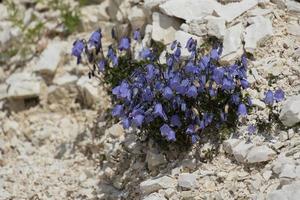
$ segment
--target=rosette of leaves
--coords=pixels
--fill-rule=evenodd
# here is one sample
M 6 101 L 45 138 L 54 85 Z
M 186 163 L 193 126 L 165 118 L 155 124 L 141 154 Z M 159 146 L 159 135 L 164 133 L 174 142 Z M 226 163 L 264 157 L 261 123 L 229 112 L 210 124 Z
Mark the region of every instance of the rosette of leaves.
M 252 102 L 245 91 L 249 86 L 247 79 L 247 59 L 244 55 L 232 65 L 224 66 L 219 65 L 219 59 L 222 52 L 222 47 L 218 45 L 212 48 L 210 52 L 204 55 L 200 55 L 201 49 L 197 47 L 197 41 L 191 37 L 186 44 L 181 44 L 174 40 L 166 56 L 166 61 L 163 65 L 159 59 L 159 53 L 152 48 L 141 48 L 139 61 L 132 58 L 131 41 L 128 37 L 121 38 L 117 45 L 110 45 L 106 55 L 103 54 L 101 41 L 102 35 L 100 29 L 92 34 L 88 41 L 78 40 L 74 43 L 72 54 L 77 57 L 78 63 L 81 62 L 83 51 L 87 57 L 88 62 L 93 64 L 89 73 L 90 77 L 103 73 L 103 80 L 110 85 L 114 107 L 111 114 L 120 120 L 125 128 L 136 127 L 140 129 L 143 136 L 147 138 L 152 138 L 160 142 L 196 143 L 204 136 L 210 135 L 214 137 L 219 137 L 223 135 L 215 134 L 227 129 L 235 128 L 239 117 L 245 117 Z M 181 55 L 182 48 L 186 48 L 190 54 L 187 58 Z M 140 33 L 136 30 L 133 35 L 135 41 L 140 41 Z

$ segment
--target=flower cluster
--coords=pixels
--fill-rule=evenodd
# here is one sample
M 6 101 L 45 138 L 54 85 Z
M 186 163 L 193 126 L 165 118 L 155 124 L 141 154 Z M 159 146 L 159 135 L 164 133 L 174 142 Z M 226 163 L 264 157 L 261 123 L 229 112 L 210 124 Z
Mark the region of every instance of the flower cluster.
M 222 50 L 221 45 L 215 45 L 207 54 L 200 54 L 201 50 L 197 46 L 197 41 L 191 38 L 184 44 L 174 41 L 166 51 L 166 60 L 162 63 L 157 52 L 153 48 L 143 47 L 139 53 L 139 60 L 134 60 L 131 55 L 132 40 L 128 37 L 122 37 L 117 45 L 109 45 L 106 56 L 104 56 L 101 41 L 102 35 L 100 29 L 92 34 L 88 41 L 78 40 L 74 42 L 72 53 L 77 58 L 77 62 L 81 63 L 83 52 L 87 57 L 88 62 L 94 66 L 90 68 L 89 76 L 96 76 L 95 72 L 111 75 L 111 93 L 115 104 L 111 115 L 120 119 L 125 128 L 136 127 L 145 132 L 148 137 L 158 136 L 172 143 L 183 137 L 194 143 L 198 141 L 205 130 L 217 130 L 235 125 L 239 118 L 244 118 L 247 114 L 252 103 L 246 91 L 249 86 L 247 79 L 247 60 L 245 55 L 233 64 L 226 66 L 221 66 L 219 61 Z M 283 90 L 277 90 L 274 94 L 270 90 L 266 94 L 265 102 L 271 106 L 274 101 L 281 101 L 284 97 Z M 133 42 L 141 42 L 141 33 L 137 29 L 133 34 Z M 182 48 L 187 48 L 189 56 L 181 56 Z M 256 128 L 252 125 L 248 131 L 254 132 Z M 115 38 L 114 31 L 112 31 L 113 38 Z

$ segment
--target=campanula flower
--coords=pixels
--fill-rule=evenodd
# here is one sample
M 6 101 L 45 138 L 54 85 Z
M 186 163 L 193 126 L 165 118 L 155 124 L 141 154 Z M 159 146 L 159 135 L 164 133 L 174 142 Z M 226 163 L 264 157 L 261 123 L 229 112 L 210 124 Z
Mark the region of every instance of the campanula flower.
M 233 104 L 238 105 L 239 105 L 240 101 L 240 99 L 239 95 L 235 94 L 234 93 L 231 97 L 231 100 Z
M 270 90 L 268 90 L 265 95 L 264 102 L 268 105 L 273 105 L 274 101 L 274 99 L 273 92 Z
M 101 41 L 102 35 L 101 30 L 100 30 L 93 32 L 91 36 L 88 41 L 88 43 L 92 46 L 96 48 L 100 48 L 101 46 Z
M 192 85 L 193 86 L 189 87 L 186 93 L 187 96 L 191 98 L 195 98 L 197 95 L 197 88 L 196 87 Z
M 162 118 L 166 121 L 167 119 L 167 117 L 164 111 L 163 110 L 162 104 L 158 103 L 157 103 L 154 108 L 154 110 L 153 114 L 156 116 L 158 116 Z
M 79 64 L 81 60 L 81 55 L 85 47 L 84 42 L 81 40 L 77 40 L 73 43 L 72 54 L 73 56 L 77 57 L 77 64 Z
M 173 51 L 175 48 L 177 44 L 177 40 L 176 40 L 172 42 L 171 45 L 171 50 Z
M 248 126 L 247 130 L 249 134 L 254 134 L 257 130 L 256 126 L 252 124 Z
M 113 117 L 118 116 L 118 117 L 121 116 L 123 113 L 123 105 L 119 105 L 119 104 L 115 106 L 112 111 L 112 116 L 115 116 Z
M 218 60 L 220 55 L 219 54 L 218 49 L 212 49 L 212 51 L 210 53 L 210 57 L 215 60 Z
M 241 103 L 240 105 L 239 103 L 238 110 L 238 115 L 242 116 L 246 116 L 247 114 L 247 109 L 245 105 L 246 104 Z
M 171 118 L 171 125 L 174 126 L 179 127 L 179 129 L 182 125 L 180 118 L 178 115 L 172 115 Z
M 152 57 L 152 53 L 150 49 L 148 48 L 144 48 L 140 53 L 140 57 L 144 59 L 151 58 Z
M 100 60 L 98 63 L 98 68 L 99 72 L 103 72 L 105 69 L 105 60 Z
M 160 131 L 162 136 L 165 137 L 167 137 L 165 138 L 169 141 L 174 141 L 176 140 L 176 136 L 174 131 L 168 126 L 170 125 L 165 124 L 164 125 L 160 127 Z
M 274 94 L 274 100 L 276 100 L 278 102 L 282 101 L 283 99 L 284 101 L 285 96 L 284 91 L 281 89 L 277 89 Z
M 138 114 L 132 118 L 132 123 L 137 127 L 141 127 L 143 123 L 144 119 L 144 116 L 142 114 Z
M 170 100 L 173 96 L 173 92 L 171 88 L 167 86 L 167 88 L 166 86 L 163 90 L 163 97 L 168 100 Z
M 135 39 L 137 42 L 140 38 L 140 29 L 136 29 L 133 34 L 134 41 Z
M 130 48 L 130 42 L 129 38 L 125 37 L 123 37 L 120 42 L 119 47 L 118 47 L 120 51 L 127 50 Z

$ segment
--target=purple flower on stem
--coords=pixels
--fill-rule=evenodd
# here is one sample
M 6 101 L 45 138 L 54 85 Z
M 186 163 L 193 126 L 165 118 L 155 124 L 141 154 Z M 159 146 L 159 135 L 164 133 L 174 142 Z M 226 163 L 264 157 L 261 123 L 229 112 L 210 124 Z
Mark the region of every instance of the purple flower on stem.
M 249 82 L 245 79 L 241 79 L 240 81 L 243 88 L 244 89 L 250 88 L 249 87 Z
M 101 47 L 101 39 L 102 37 L 101 30 L 99 30 L 94 32 L 93 32 L 90 38 L 89 39 L 88 43 L 92 46 L 95 46 L 93 47 L 97 48 Z
M 132 118 L 132 123 L 137 127 L 141 127 L 143 123 L 144 119 L 144 116 L 142 114 L 138 114 Z
M 120 42 L 119 46 L 119 50 L 121 51 L 126 50 L 130 48 L 130 42 L 129 38 L 125 37 L 123 37 Z
M 167 137 L 165 138 L 169 141 L 175 141 L 176 139 L 175 132 L 168 126 L 170 125 L 165 124 L 164 125 L 160 127 L 160 131 L 162 136 L 165 137 Z
M 123 106 L 118 104 L 118 105 L 115 106 L 112 111 L 112 116 L 115 116 L 113 117 L 118 116 L 118 117 L 121 116 L 123 113 Z
M 167 86 L 167 88 L 166 86 L 163 90 L 163 97 L 168 100 L 170 100 L 173 96 L 173 92 L 171 88 Z
M 138 41 L 140 38 L 140 30 L 138 29 L 136 29 L 133 34 L 133 36 L 134 40 Z
M 277 89 L 274 94 L 274 99 L 278 102 L 282 101 L 283 99 L 284 101 L 285 96 L 284 91 L 281 89 Z
M 172 126 L 181 127 L 182 125 L 181 120 L 180 122 L 180 117 L 177 115 L 173 115 L 171 118 L 171 124 Z
M 122 124 L 124 129 L 128 129 L 130 127 L 131 123 L 129 119 L 128 118 L 124 118 L 123 120 L 122 118 Z
M 177 40 L 176 40 L 172 42 L 171 45 L 171 50 L 173 51 L 175 48 L 177 44 Z
M 249 134 L 251 134 L 255 133 L 257 129 L 255 125 L 252 124 L 248 126 L 247 130 Z
M 140 57 L 144 59 L 151 58 L 152 57 L 152 53 L 149 48 L 144 48 L 140 53 Z
M 189 87 L 188 91 L 186 93 L 187 96 L 191 98 L 192 97 L 193 98 L 197 97 L 198 92 L 197 94 L 197 88 L 196 87 L 192 85 L 193 86 Z
M 154 108 L 154 113 L 152 113 L 156 116 L 158 116 L 162 118 L 166 121 L 167 119 L 167 117 L 164 111 L 163 110 L 162 104 L 158 103 L 157 103 Z
M 265 95 L 264 102 L 268 105 L 273 105 L 274 101 L 274 99 L 273 92 L 270 90 L 268 90 Z
M 246 104 L 241 103 L 238 107 L 238 115 L 242 116 L 246 116 L 247 114 L 247 109 L 245 105 Z
M 212 49 L 212 51 L 210 53 L 210 57 L 215 60 L 218 60 L 220 56 L 218 50 L 219 49 Z
M 72 54 L 73 56 L 77 57 L 77 64 L 79 64 L 81 60 L 81 55 L 83 51 L 85 46 L 82 40 L 77 40 L 73 43 Z
M 105 60 L 100 60 L 98 63 L 98 68 L 99 72 L 103 72 L 105 69 Z

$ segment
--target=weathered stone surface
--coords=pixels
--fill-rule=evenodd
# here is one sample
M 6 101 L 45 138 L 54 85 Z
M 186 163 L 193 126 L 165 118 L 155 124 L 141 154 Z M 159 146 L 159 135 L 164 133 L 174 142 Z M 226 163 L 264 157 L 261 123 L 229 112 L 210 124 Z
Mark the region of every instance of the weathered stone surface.
M 164 3 L 159 6 L 160 10 L 167 15 L 177 17 L 185 20 L 200 19 L 212 14 L 215 8 L 220 6 L 219 2 L 208 0 L 196 0 L 198 1 L 192 0 L 183 0 L 185 1 L 179 0 L 171 0 L 173 1 L 168 1 Z
M 144 0 L 144 7 L 148 9 L 151 9 L 158 6 L 167 1 L 168 0 Z
M 66 73 L 62 75 L 54 78 L 53 81 L 54 84 L 59 85 L 67 85 L 76 83 L 76 82 L 78 79 L 78 77 L 74 75 L 68 74 L 70 73 Z
M 237 3 L 233 3 L 222 6 L 218 6 L 216 7 L 216 11 L 219 16 L 224 19 L 228 22 L 230 22 L 247 11 L 256 6 L 258 2 L 257 0 L 244 0 L 242 1 Z
M 168 200 L 164 197 L 165 196 L 159 193 L 153 193 L 143 198 L 143 200 Z
M 232 154 L 233 152 L 233 148 L 238 145 L 241 141 L 238 139 L 229 139 L 223 142 L 223 147 L 226 153 Z
M 185 31 L 190 33 L 194 35 L 200 36 L 204 36 L 207 35 L 207 29 L 206 24 L 207 20 L 203 19 L 193 19 L 195 20 L 191 20 L 187 22 L 188 24 L 188 25 Z
M 197 182 L 196 178 L 197 178 L 195 174 L 185 173 L 181 173 L 183 174 L 179 174 L 178 180 L 178 184 L 179 186 L 187 189 L 191 189 L 197 186 Z
M 292 126 L 299 122 L 300 122 L 300 95 L 299 95 L 288 98 L 287 100 L 284 104 L 281 111 L 280 115 L 280 119 L 285 126 Z
M 287 27 L 287 32 L 292 35 L 299 36 L 300 38 L 300 25 L 296 23 L 292 24 L 288 24 Z
M 52 75 L 55 73 L 60 61 L 61 61 L 61 56 L 64 51 L 66 47 L 66 43 L 64 42 L 51 42 L 47 47 L 42 53 L 39 59 L 36 64 L 35 70 L 41 73 Z
M 271 192 L 267 195 L 267 200 L 298 200 L 300 195 L 300 189 L 299 191 L 300 185 L 300 181 L 296 181 L 288 185 L 284 185 L 280 190 L 276 190 Z
M 99 101 L 99 95 L 98 84 L 96 80 L 92 80 L 87 77 L 89 76 L 83 76 L 77 81 L 76 85 L 78 86 L 80 92 L 81 98 L 83 102 L 86 106 L 92 106 L 97 102 Z
M 135 6 L 131 8 L 129 14 L 128 13 L 128 18 L 131 24 L 133 30 L 137 29 L 138 28 L 143 28 L 146 23 L 147 17 L 145 12 L 146 12 L 143 8 L 136 6 Z
M 89 30 L 93 30 L 99 28 L 99 21 L 109 21 L 110 17 L 108 13 L 107 14 L 107 9 L 109 6 L 109 0 L 105 0 L 107 1 L 103 1 L 101 4 L 97 5 L 93 5 L 85 6 L 81 8 L 82 17 L 81 17 L 84 30 L 88 31 Z
M 116 138 L 120 137 L 124 135 L 124 130 L 122 125 L 120 124 L 114 124 L 114 125 L 105 131 L 106 132 L 110 135 Z
M 0 84 L 0 100 L 6 98 L 7 94 L 7 85 L 5 84 Z
M 152 28 L 152 39 L 156 41 L 161 42 L 165 44 L 172 43 L 170 42 L 174 41 L 176 31 L 179 30 L 180 24 L 180 22 L 176 19 L 170 17 L 159 13 L 158 12 L 154 12 L 152 16 L 153 23 Z
M 246 158 L 248 163 L 255 163 L 268 161 L 274 158 L 276 154 L 273 150 L 264 145 L 262 146 L 256 146 L 251 149 L 248 154 Z
M 208 35 L 213 36 L 214 36 L 219 39 L 223 39 L 225 34 L 226 28 L 225 24 L 225 20 L 223 18 L 211 16 L 209 16 L 205 18 L 207 21 L 207 29 Z
M 296 177 L 296 166 L 293 164 L 284 164 L 282 168 L 281 172 L 279 176 L 281 178 L 288 178 L 292 179 Z
M 243 141 L 238 144 L 238 145 L 233 148 L 233 154 L 235 158 L 238 162 L 245 162 L 247 157 L 247 155 L 250 150 L 254 145 L 250 143 L 246 143 Z
M 292 13 L 299 14 L 300 12 L 300 3 L 293 0 L 286 0 L 286 4 L 288 11 L 290 11 Z
M 225 62 L 229 62 L 233 60 L 242 53 L 242 45 L 241 36 L 243 31 L 243 27 L 242 23 L 239 23 L 227 29 L 225 33 L 223 44 L 223 51 L 221 57 L 221 61 Z
M 253 18 L 252 17 L 253 24 L 252 24 L 246 28 L 244 35 L 245 47 L 246 51 L 252 53 L 254 52 L 257 46 L 262 45 L 265 41 L 267 39 L 273 35 L 273 33 L 272 24 L 270 20 L 261 16 L 257 16 Z
M 8 98 L 20 98 L 35 97 L 39 96 L 41 88 L 41 80 L 33 74 L 26 72 L 22 72 L 24 73 L 15 73 L 11 75 L 11 76 L 7 78 L 6 82 L 8 86 L 7 95 Z
M 147 152 L 146 161 L 147 163 L 149 168 L 152 169 L 155 167 L 156 167 L 165 163 L 166 163 L 166 159 L 164 155 L 162 154 L 157 153 L 155 152 L 149 151 Z
M 141 183 L 140 185 L 140 189 L 143 194 L 148 194 L 157 191 L 161 189 L 173 188 L 176 187 L 177 183 L 176 179 L 170 178 L 172 177 L 164 176 L 163 177 L 147 180 Z

